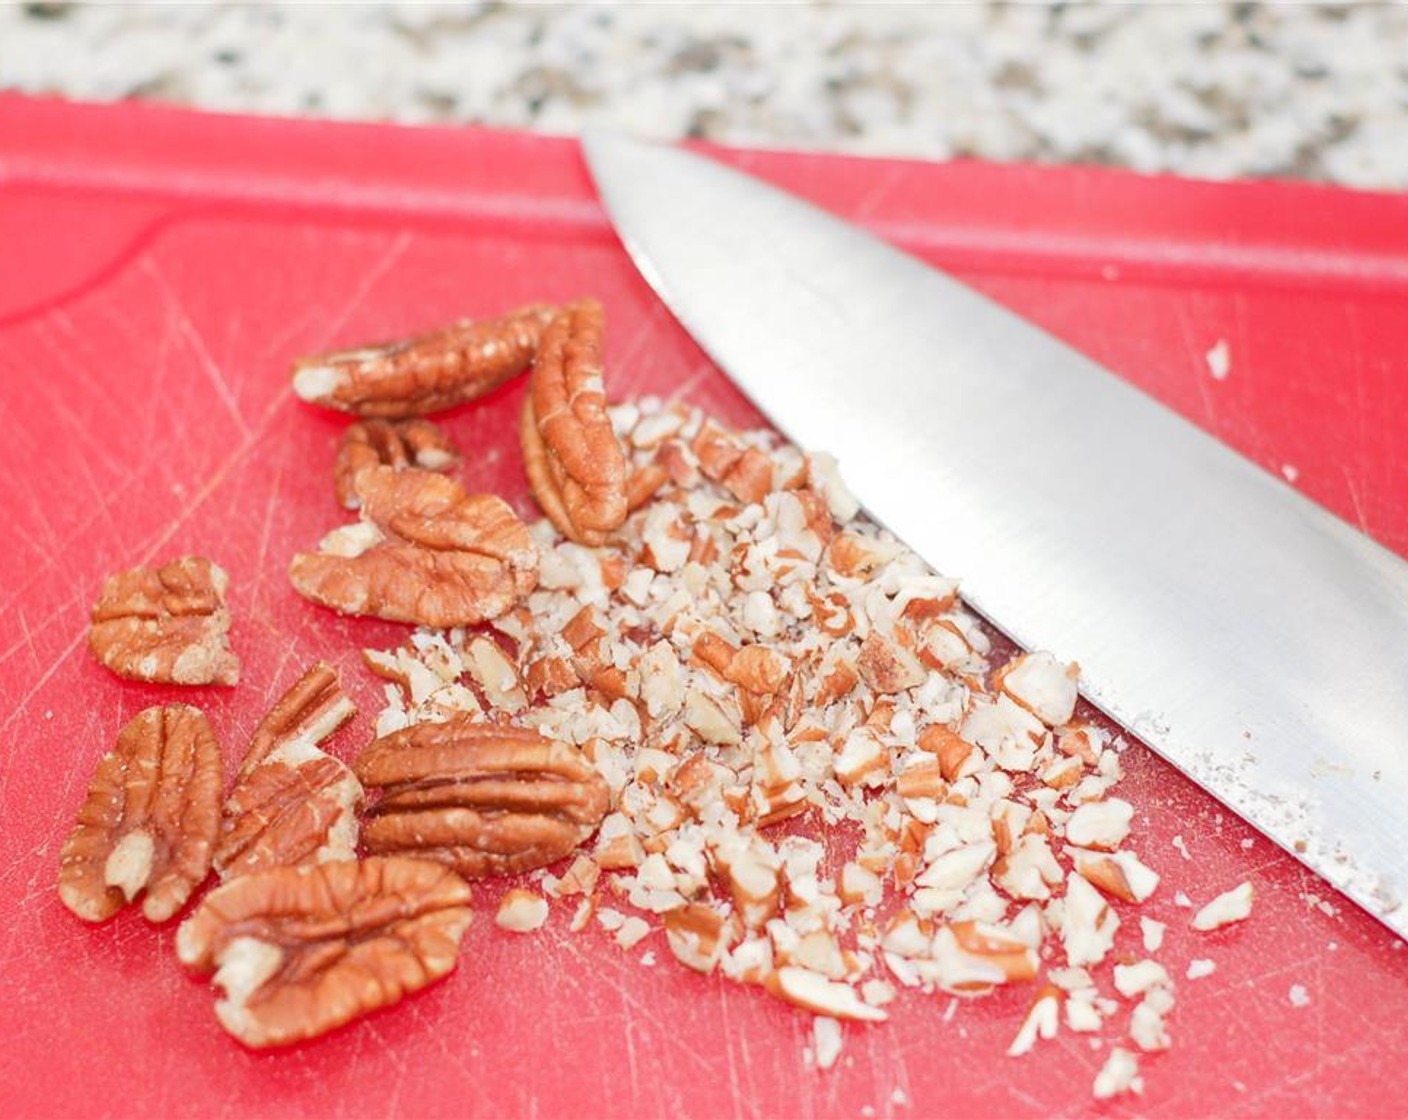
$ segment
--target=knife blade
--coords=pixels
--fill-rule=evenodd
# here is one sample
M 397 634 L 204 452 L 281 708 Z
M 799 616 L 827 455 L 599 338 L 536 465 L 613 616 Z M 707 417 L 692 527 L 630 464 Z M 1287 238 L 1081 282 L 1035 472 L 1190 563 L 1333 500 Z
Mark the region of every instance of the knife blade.
M 590 133 L 582 141 L 587 162 L 609 216 L 639 270 L 689 333 L 785 434 L 804 447 L 832 452 L 867 511 L 945 574 L 961 577 L 965 600 L 1026 648 L 1044 648 L 1080 661 L 1083 694 L 1197 783 L 1403 936 L 1408 930 L 1408 564 L 1074 349 L 947 275 L 794 196 L 697 154 L 609 133 Z

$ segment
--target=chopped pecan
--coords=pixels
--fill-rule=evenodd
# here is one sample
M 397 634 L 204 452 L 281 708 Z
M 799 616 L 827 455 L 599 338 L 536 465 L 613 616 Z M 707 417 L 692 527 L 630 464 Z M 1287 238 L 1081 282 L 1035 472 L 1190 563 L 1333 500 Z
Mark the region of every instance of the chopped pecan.
M 372 859 L 269 869 L 232 880 L 211 892 L 177 931 L 177 953 L 182 963 L 200 975 L 214 972 L 214 983 L 226 993 L 214 1006 L 222 1026 L 247 1046 L 261 1049 L 313 1038 L 404 997 L 447 975 L 454 968 L 460 939 L 472 920 L 469 885 L 444 866 L 410 859 Z
M 628 505 L 626 455 L 607 416 L 602 363 L 603 312 L 599 302 L 583 299 L 564 308 L 544 332 L 525 399 L 520 428 L 525 467 L 534 496 L 555 526 L 565 535 L 581 544 L 600 545 L 625 521 Z
M 996 986 L 1016 982 L 1027 982 L 1035 977 L 1039 960 L 1035 950 L 1000 927 L 972 920 L 965 920 L 942 926 L 934 938 L 933 948 L 938 986 L 944 991 L 957 994 L 981 994 Z
M 1107 894 L 1126 902 L 1141 903 L 1152 894 L 1161 877 L 1145 865 L 1131 852 L 1119 852 L 1109 855 L 1093 852 L 1078 852 L 1073 856 L 1077 872 L 1092 884 Z
M 923 729 L 918 738 L 918 747 L 937 756 L 942 779 L 946 782 L 953 783 L 975 771 L 982 753 L 971 743 L 964 739 L 956 732 L 940 723 Z
M 634 511 L 647 503 L 670 481 L 668 472 L 660 465 L 652 463 L 634 470 L 627 483 L 626 492 L 628 511 Z
M 222 569 L 203 557 L 184 557 L 154 569 L 140 567 L 112 576 L 106 581 L 91 615 L 89 645 L 96 658 L 117 675 L 131 680 L 192 685 L 215 684 L 232 685 L 238 682 L 239 662 L 227 644 L 230 615 L 224 599 L 229 577 Z
M 516 888 L 508 891 L 501 901 L 494 920 L 498 926 L 511 932 L 524 933 L 534 932 L 544 926 L 549 914 L 548 902 L 543 896 L 532 891 Z
M 670 483 L 684 490 L 691 490 L 699 484 L 701 476 L 697 462 L 692 455 L 687 452 L 682 444 L 675 440 L 668 440 L 659 447 L 652 462 L 666 471 Z
M 942 797 L 946 791 L 946 785 L 943 780 L 941 763 L 935 758 L 931 760 L 920 754 L 917 760 L 906 766 L 899 774 L 896 781 L 896 790 L 906 801 L 923 798 L 937 799 Z
M 575 654 L 571 661 L 571 669 L 581 684 L 606 696 L 612 700 L 621 698 L 626 692 L 626 680 L 624 672 L 607 661 L 601 639 L 605 633 L 598 624 L 596 611 L 590 606 L 585 606 L 561 630 L 561 636 L 571 647 Z
M 926 676 L 925 667 L 913 654 L 897 642 L 873 631 L 861 645 L 856 664 L 861 679 L 878 693 L 892 695 L 922 684 Z
M 296 555 L 289 571 L 294 588 L 308 599 L 345 614 L 367 615 L 441 628 L 476 624 L 503 614 L 533 589 L 537 582 L 538 554 L 527 529 L 503 500 L 491 495 L 468 495 L 456 481 L 431 473 L 378 466 L 363 471 L 359 477 L 362 521 L 333 532 L 320 543 L 319 552 Z
M 696 639 L 691 652 L 695 659 L 712 670 L 721 678 L 747 692 L 770 697 L 786 684 L 792 665 L 787 656 L 765 646 L 753 644 L 736 647 L 713 631 L 706 630 Z
M 527 699 L 515 664 L 492 638 L 481 634 L 470 639 L 462 652 L 461 657 L 465 674 L 478 688 L 484 702 L 489 710 L 516 713 L 527 707 Z
M 580 681 L 571 664 L 563 658 L 554 656 L 544 656 L 529 662 L 525 675 L 525 684 L 530 695 L 539 699 L 550 699 L 579 686 Z
M 366 787 L 383 795 L 364 822 L 362 840 L 373 853 L 419 855 L 446 863 L 469 878 L 524 871 L 547 865 L 571 852 L 597 828 L 609 806 L 608 786 L 576 748 L 524 729 L 479 723 L 463 716 L 443 723 L 415 725 L 372 742 L 356 760 L 353 770 Z
M 360 472 L 370 467 L 382 465 L 398 469 L 410 467 L 439 472 L 449 471 L 459 462 L 459 455 L 447 434 L 432 422 L 422 419 L 395 421 L 369 419 L 349 426 L 344 433 L 338 452 L 334 472 L 335 490 L 339 503 L 348 509 L 358 509 L 361 503 L 356 484 Z
M 529 368 L 543 331 L 556 313 L 553 307 L 533 304 L 496 319 L 458 322 L 450 327 L 413 338 L 307 357 L 295 363 L 292 388 L 300 398 L 313 404 L 366 417 L 400 419 L 444 410 L 484 395 Z
M 848 695 L 860 679 L 855 666 L 855 654 L 850 647 L 838 644 L 831 646 L 821 661 L 817 675 L 819 682 L 814 701 L 817 707 L 824 707 Z
M 746 503 L 761 503 L 773 488 L 773 466 L 767 455 L 757 448 L 748 448 L 730 468 L 721 481 L 725 488 L 740 501 Z
M 58 883 L 61 900 L 74 914 L 89 922 L 105 922 L 144 891 L 143 914 L 152 923 L 171 919 L 208 873 L 218 828 L 223 771 L 217 742 L 203 714 L 194 707 L 179 705 L 144 709 L 120 731 L 115 748 L 99 762 L 75 826 L 63 847 Z
M 819 543 L 824 547 L 831 541 L 836 531 L 836 527 L 830 509 L 824 496 L 811 489 L 795 490 L 794 495 L 801 504 L 807 527 L 816 537 Z
M 893 557 L 894 549 L 871 537 L 853 532 L 844 532 L 837 535 L 829 544 L 828 555 L 829 563 L 835 572 L 846 577 L 866 577 Z
M 1199 910 L 1191 922 L 1191 928 L 1200 932 L 1207 932 L 1245 919 L 1251 915 L 1255 892 L 1254 885 L 1249 881 L 1245 881 L 1236 887 L 1218 896 Z
M 753 807 L 761 824 L 771 824 L 801 812 L 806 806 L 806 789 L 801 780 L 801 768 L 795 756 L 785 744 L 772 742 L 762 735 L 762 747 L 757 753 L 752 777 L 753 791 Z
M 668 945 L 677 959 L 687 967 L 705 974 L 712 972 L 728 946 L 731 932 L 723 915 L 709 906 L 699 902 L 667 912 L 664 921 Z
M 769 973 L 764 980 L 764 988 L 772 995 L 819 1015 L 835 1019 L 847 1019 L 871 1022 L 882 1022 L 888 1019 L 887 1013 L 864 1002 L 851 986 L 830 980 L 818 973 L 804 967 L 786 966 Z
M 715 849 L 713 857 L 720 878 L 731 894 L 737 912 L 747 927 L 757 929 L 776 916 L 782 895 L 782 868 L 776 853 L 765 843 L 755 838 L 751 841 L 731 840 Z
M 748 645 L 741 648 L 724 671 L 726 679 L 748 692 L 764 695 L 771 695 L 776 692 L 786 683 L 791 667 L 791 662 L 784 654 L 760 645 Z
M 706 421 L 691 444 L 705 477 L 719 483 L 738 500 L 747 504 L 761 502 L 774 487 L 774 472 L 772 462 L 766 453 L 755 447 L 746 447 L 731 434 L 711 421 Z
M 356 811 L 364 796 L 360 785 L 345 764 L 319 750 L 316 746 L 355 714 L 355 706 L 342 692 L 335 669 L 324 663 L 315 664 L 274 706 L 257 727 L 225 807 L 213 865 L 223 879 L 272 866 L 355 858 L 357 832 Z
M 712 421 L 705 421 L 691 444 L 704 476 L 714 481 L 723 481 L 731 468 L 743 457 L 744 449 L 732 435 Z
M 724 676 L 738 654 L 737 648 L 712 630 L 705 630 L 695 641 L 691 651 L 694 659 L 720 676 Z

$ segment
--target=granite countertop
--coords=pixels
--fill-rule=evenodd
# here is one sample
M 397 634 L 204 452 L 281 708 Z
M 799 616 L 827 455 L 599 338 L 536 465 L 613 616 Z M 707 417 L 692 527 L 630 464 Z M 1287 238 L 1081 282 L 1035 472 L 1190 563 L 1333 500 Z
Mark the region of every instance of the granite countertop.
M 502 4 L 293 6 L 259 4 L 146 7 L 28 3 L 0 7 L 0 87 L 92 99 L 147 98 L 222 110 L 416 122 L 475 122 L 571 134 L 589 122 L 606 122 L 657 137 L 702 136 L 728 143 L 937 158 L 960 154 L 1002 160 L 1093 162 L 1212 178 L 1276 175 L 1390 190 L 1408 187 L 1408 5 L 1147 4 L 1139 5 L 652 4 L 512 6 Z

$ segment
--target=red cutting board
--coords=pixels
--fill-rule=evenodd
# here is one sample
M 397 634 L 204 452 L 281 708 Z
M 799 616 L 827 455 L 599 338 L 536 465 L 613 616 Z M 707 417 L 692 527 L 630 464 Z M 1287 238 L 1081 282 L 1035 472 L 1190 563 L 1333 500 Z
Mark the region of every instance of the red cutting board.
M 1171 924 L 1164 958 L 1179 977 L 1174 1050 L 1145 1060 L 1146 1096 L 1095 1107 L 1089 1086 L 1111 1043 L 1063 1033 L 1021 1061 L 1003 1056 L 1029 995 L 1010 991 L 952 1009 L 948 997 L 905 996 L 884 1027 L 847 1027 L 841 1061 L 827 1074 L 806 1067 L 807 1018 L 766 996 L 677 968 L 658 932 L 627 954 L 594 929 L 572 938 L 561 906 L 538 937 L 500 932 L 490 919 L 502 886 L 478 885 L 480 912 L 456 974 L 427 993 L 324 1040 L 284 1053 L 250 1054 L 217 1028 L 208 987 L 183 975 L 171 951 L 173 926 L 153 930 L 132 914 L 92 929 L 65 912 L 53 892 L 58 852 L 96 760 L 139 707 L 178 698 L 176 691 L 122 683 L 94 664 L 83 645 L 87 611 L 106 572 L 191 551 L 211 555 L 230 571 L 241 685 L 179 693 L 207 709 L 232 761 L 268 702 L 315 657 L 338 663 L 364 712 L 333 748 L 348 758 L 366 738 L 380 692 L 359 665 L 358 647 L 395 643 L 400 627 L 336 618 L 295 598 L 283 574 L 289 557 L 339 522 L 328 475 L 341 422 L 294 402 L 286 373 L 294 356 L 546 299 L 598 294 L 610 311 L 609 378 L 614 393 L 679 392 L 739 423 L 756 416 L 674 323 L 634 271 L 599 210 L 574 143 L 518 135 L 242 119 L 130 106 L 102 108 L 0 98 L 0 467 L 8 530 L 0 561 L 0 1114 L 842 1116 L 1110 1114 L 1258 1116 L 1402 1113 L 1408 1082 L 1408 953 L 1396 939 L 1139 746 L 1126 752 L 1126 794 L 1138 807 L 1136 847 L 1165 877 L 1146 913 Z M 891 236 L 1059 333 L 1191 418 L 1403 554 L 1408 541 L 1408 200 L 1286 185 L 1215 186 L 1105 172 L 730 153 L 726 158 Z M 529 514 L 513 429 L 519 385 L 448 416 L 470 487 L 501 491 Z M 1212 935 L 1191 935 L 1176 890 L 1200 903 L 1249 877 L 1258 891 L 1253 920 Z M 1215 380 L 1203 355 L 1223 339 L 1231 373 Z M 1210 978 L 1181 979 L 1192 956 L 1216 962 Z M 1137 916 L 1126 912 L 1120 945 L 1137 950 Z

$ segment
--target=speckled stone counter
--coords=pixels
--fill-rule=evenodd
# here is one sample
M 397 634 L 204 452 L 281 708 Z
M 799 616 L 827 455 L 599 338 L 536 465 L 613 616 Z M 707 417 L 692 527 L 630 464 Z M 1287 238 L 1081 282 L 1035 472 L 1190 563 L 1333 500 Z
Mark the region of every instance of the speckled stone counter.
M 0 87 L 94 99 L 150 98 L 222 110 L 421 122 L 475 122 L 570 134 L 592 121 L 662 137 L 701 135 L 728 143 L 940 158 L 960 154 L 1003 160 L 1104 163 L 1204 177 L 1283 176 L 1386 189 L 1408 188 L 1408 6 L 1211 4 L 1071 5 L 1064 6 L 839 4 L 405 5 L 80 5 L 33 3 L 0 7 Z

